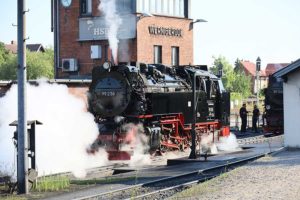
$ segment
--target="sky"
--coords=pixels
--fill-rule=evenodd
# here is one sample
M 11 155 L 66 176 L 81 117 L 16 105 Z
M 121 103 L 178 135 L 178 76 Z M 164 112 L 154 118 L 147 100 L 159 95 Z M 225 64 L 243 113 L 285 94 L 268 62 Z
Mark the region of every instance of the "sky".
M 204 64 L 211 66 L 213 62 L 213 57 L 224 56 L 232 65 L 237 58 L 250 61 L 255 62 L 258 56 L 261 58 L 263 68 L 269 63 L 288 63 L 294 61 L 300 57 L 300 15 L 298 13 L 300 9 L 300 0 L 192 0 L 191 18 L 196 19 L 204 19 L 209 22 L 194 24 L 194 64 Z M 27 28 L 26 32 L 28 37 L 27 43 L 42 43 L 45 47 L 53 46 L 53 34 L 51 33 L 50 6 L 50 0 L 26 0 L 26 7 L 30 10 L 27 14 Z M 17 23 L 17 0 L 10 1 L 0 0 L 0 28 L 0 41 L 8 44 L 12 40 L 17 40 L 17 27 L 11 25 Z

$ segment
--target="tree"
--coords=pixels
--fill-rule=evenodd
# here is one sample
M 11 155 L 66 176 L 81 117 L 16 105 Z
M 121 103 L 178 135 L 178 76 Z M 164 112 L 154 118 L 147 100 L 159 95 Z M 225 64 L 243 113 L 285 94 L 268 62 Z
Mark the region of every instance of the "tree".
M 43 77 L 48 78 L 53 78 L 54 76 L 54 58 L 53 60 L 54 55 L 53 50 L 47 49 L 46 50 L 44 53 L 40 52 L 27 52 L 27 78 L 30 79 L 35 79 Z
M 240 93 L 244 98 L 249 97 L 251 94 L 251 78 L 248 76 L 243 72 L 237 71 L 238 72 L 234 72 L 235 76 L 234 80 L 232 84 L 233 89 L 232 92 Z
M 12 54 L 10 56 L 9 55 L 1 65 L 0 63 L 0 80 L 16 80 L 17 78 L 17 71 L 16 73 L 17 65 L 17 56 Z
M 10 55 L 9 51 L 7 50 L 6 49 L 4 43 L 0 42 L 0 66 L 7 60 Z
M 41 78 L 42 77 L 49 78 L 53 78 L 54 76 L 54 51 L 51 49 L 46 49 L 45 53 L 39 52 L 31 52 L 27 49 L 26 55 L 27 77 L 28 80 L 33 79 Z M 10 54 L 12 55 L 8 56 L 2 65 L 0 63 L 0 80 L 16 80 L 17 78 L 17 57 L 18 56 Z
M 231 91 L 233 90 L 232 84 L 235 77 L 234 71 L 232 65 L 227 61 L 225 57 L 221 56 L 217 57 L 219 58 L 213 57 L 214 60 L 212 68 L 211 66 L 211 70 L 214 74 L 218 74 L 219 69 L 222 68 L 223 72 L 222 81 L 226 90 Z
M 222 81 L 226 90 L 231 92 L 234 93 L 239 93 L 244 98 L 248 97 L 251 93 L 251 81 L 250 77 L 246 76 L 245 73 L 241 70 L 234 70 L 231 64 L 227 61 L 225 57 L 221 56 L 217 57 L 219 58 L 214 57 L 214 62 L 212 67 L 211 70 L 216 75 L 220 67 L 222 67 L 223 71 Z M 241 68 L 240 64 L 241 65 L 240 61 L 237 59 L 235 66 L 239 65 Z

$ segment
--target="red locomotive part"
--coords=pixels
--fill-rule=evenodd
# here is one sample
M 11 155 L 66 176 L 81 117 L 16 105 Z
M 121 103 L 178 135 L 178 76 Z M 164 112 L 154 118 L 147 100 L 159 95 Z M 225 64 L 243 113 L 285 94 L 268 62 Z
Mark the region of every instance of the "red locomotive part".
M 173 114 L 171 115 L 164 115 L 160 116 L 159 124 L 162 131 L 163 135 L 160 141 L 160 149 L 156 149 L 154 152 L 156 153 L 162 149 L 167 150 L 184 150 L 190 146 L 191 138 L 191 132 L 192 128 L 190 124 L 185 126 L 184 121 L 184 116 L 181 114 Z M 127 133 L 107 133 L 104 135 L 100 134 L 97 140 L 107 143 L 111 145 L 105 147 L 108 154 L 108 160 L 130 160 L 133 153 L 134 146 L 130 146 L 130 150 L 125 150 L 125 151 L 121 149 L 122 145 L 127 144 L 134 144 L 134 138 L 136 133 L 129 132 Z M 206 136 L 217 133 L 217 140 L 220 137 L 225 137 L 230 135 L 230 131 L 228 126 L 223 126 L 217 119 L 216 121 L 204 122 L 200 122 L 195 124 L 196 137 L 196 143 L 199 144 L 201 140 L 202 136 Z M 156 117 L 158 117 L 154 115 L 140 115 L 135 118 L 142 119 Z M 87 152 L 94 153 L 98 150 L 92 148 Z M 212 142 L 215 142 L 215 137 L 212 137 Z

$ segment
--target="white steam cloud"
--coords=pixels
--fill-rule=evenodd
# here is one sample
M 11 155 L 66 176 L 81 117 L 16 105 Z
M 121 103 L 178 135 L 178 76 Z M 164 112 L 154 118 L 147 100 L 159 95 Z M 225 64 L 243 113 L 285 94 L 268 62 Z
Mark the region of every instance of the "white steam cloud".
M 238 143 L 237 140 L 236 136 L 232 133 L 227 137 L 220 137 L 220 141 L 217 144 L 217 146 L 218 150 L 223 151 L 237 151 L 242 149 L 240 148 Z
M 103 12 L 105 18 L 106 24 L 108 27 L 108 38 L 110 47 L 112 51 L 112 52 L 113 57 L 116 61 L 117 59 L 118 46 L 119 40 L 117 36 L 119 28 L 122 23 L 122 18 L 117 14 L 116 5 L 116 0 L 101 0 L 101 2 L 98 9 L 102 12 Z
M 107 161 L 107 156 L 106 152 L 102 150 L 96 155 L 87 155 L 86 148 L 97 138 L 98 132 L 97 125 L 94 123 L 93 116 L 85 111 L 85 105 L 84 101 L 70 94 L 66 85 L 50 84 L 41 81 L 38 86 L 27 85 L 27 120 L 39 120 L 44 124 L 37 126 L 36 133 L 36 143 L 37 169 L 40 175 L 62 172 L 71 171 L 78 177 L 83 177 L 87 168 L 104 165 Z M 15 148 L 12 141 L 13 133 L 16 127 L 10 127 L 9 124 L 17 119 L 17 86 L 14 84 L 4 97 L 0 98 L 0 171 L 11 175 L 12 171 L 16 170 L 15 155 Z
M 144 129 L 142 124 L 134 125 L 136 124 L 129 123 L 124 125 L 123 125 L 122 129 L 126 131 L 126 136 L 125 140 L 126 144 L 123 145 L 122 150 L 129 150 L 133 151 L 133 154 L 129 162 L 129 166 L 140 166 L 147 165 L 151 164 L 151 158 L 149 152 L 149 139 L 144 133 Z
M 237 140 L 236 136 L 232 133 L 229 134 L 231 135 L 224 137 L 220 137 L 219 140 L 214 143 L 213 140 L 213 136 L 211 135 L 205 135 L 201 136 L 201 141 L 200 143 L 201 147 L 200 152 L 203 153 L 217 154 L 220 151 L 226 151 L 228 152 L 233 151 L 237 151 L 241 150 L 237 141 Z

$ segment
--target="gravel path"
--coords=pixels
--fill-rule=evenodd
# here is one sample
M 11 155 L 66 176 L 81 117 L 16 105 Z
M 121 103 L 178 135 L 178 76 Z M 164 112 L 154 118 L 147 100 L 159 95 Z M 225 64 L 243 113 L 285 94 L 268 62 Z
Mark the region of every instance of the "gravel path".
M 262 158 L 252 163 L 222 175 L 217 178 L 202 184 L 193 187 L 175 196 L 170 199 L 188 199 L 195 200 L 193 199 L 210 200 L 214 199 L 231 200 L 259 200 L 257 199 L 266 200 L 300 200 L 300 151 L 284 151 L 274 156 L 270 156 Z

